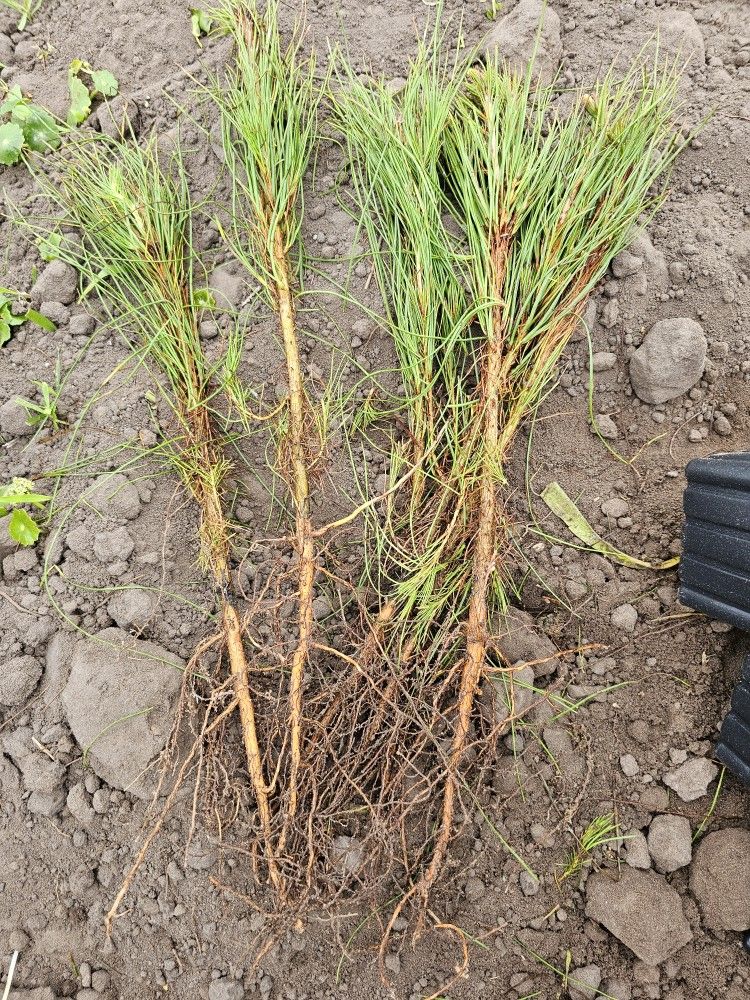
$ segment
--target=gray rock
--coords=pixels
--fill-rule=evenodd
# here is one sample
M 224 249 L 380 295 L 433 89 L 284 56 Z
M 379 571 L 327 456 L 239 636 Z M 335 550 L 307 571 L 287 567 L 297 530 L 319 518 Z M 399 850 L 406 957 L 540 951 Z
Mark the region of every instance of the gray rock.
M 243 1000 L 245 993 L 242 983 L 226 977 L 213 980 L 209 985 L 208 994 L 209 1000 Z
M 613 1000 L 631 1000 L 632 996 L 632 990 L 631 985 L 620 980 L 612 979 L 606 981 L 602 989 L 602 993 Z
M 639 272 L 643 267 L 643 259 L 628 251 L 624 250 L 617 254 L 613 260 L 611 265 L 612 273 L 616 278 L 621 279 L 631 276 Z
M 631 242 L 629 249 L 630 254 L 643 260 L 644 264 L 643 269 L 647 284 L 655 291 L 664 291 L 668 288 L 670 283 L 669 272 L 664 254 L 654 246 L 647 232 L 640 232 Z
M 511 608 L 492 626 L 498 636 L 497 645 L 505 661 L 514 664 L 522 661 L 533 666 L 535 677 L 547 676 L 556 670 L 559 660 L 559 652 L 557 648 L 538 626 L 531 615 L 516 608 Z
M 18 397 L 14 397 L 5 401 L 0 408 L 0 431 L 4 436 L 21 437 L 30 436 L 35 429 L 28 424 L 28 414 L 19 401 Z
M 13 58 L 14 48 L 11 38 L 10 39 L 6 33 L 0 33 L 0 64 L 5 66 L 10 64 Z
M 574 969 L 568 979 L 568 993 L 571 1000 L 592 1000 L 599 995 L 599 988 L 602 978 L 601 970 L 598 965 L 590 964 L 586 966 Z
M 664 402 L 684 394 L 700 380 L 705 368 L 707 348 L 707 340 L 701 325 L 689 318 L 660 320 L 647 333 L 642 344 L 633 354 L 630 364 L 630 378 L 632 386 L 639 398 L 648 403 L 654 404 Z
M 36 687 L 42 674 L 42 667 L 38 660 L 31 656 L 26 655 L 13 658 L 0 666 L 0 704 L 7 706 L 13 706 L 21 704 L 29 697 Z
M 241 304 L 245 291 L 245 283 L 242 275 L 233 274 L 227 266 L 223 265 L 213 270 L 209 282 L 210 289 L 216 301 L 217 308 L 225 310 L 234 310 Z
M 624 838 L 625 856 L 625 861 L 630 867 L 643 870 L 648 870 L 651 866 L 651 857 L 649 853 L 646 837 L 640 830 L 634 828 L 627 833 Z
M 597 352 L 592 355 L 592 366 L 594 372 L 600 372 L 610 370 L 615 367 L 617 360 L 617 355 L 611 352 Z
M 96 533 L 94 540 L 94 554 L 101 562 L 108 563 L 121 559 L 127 561 L 134 549 L 134 540 L 126 528 L 120 527 L 112 531 Z
M 663 783 L 676 792 L 680 799 L 686 802 L 692 801 L 706 795 L 710 784 L 718 774 L 718 767 L 710 761 L 704 758 L 693 758 L 666 773 L 663 778 Z
M 689 61 L 688 69 L 705 64 L 705 45 L 702 33 L 693 15 L 688 11 L 675 8 L 668 8 L 659 13 L 656 26 L 659 34 L 660 55 L 664 58 L 679 56 L 683 60 Z
M 641 960 L 653 966 L 660 964 L 693 939 L 693 934 L 683 912 L 680 896 L 664 877 L 652 871 L 645 872 L 627 868 L 622 870 L 619 879 L 608 873 L 596 873 L 589 878 L 586 888 L 586 915 L 601 924 Z
M 595 423 L 598 433 L 606 440 L 616 440 L 619 436 L 619 431 L 615 422 L 611 416 L 607 414 L 598 414 L 595 418 Z
M 603 514 L 609 518 L 616 519 L 626 516 L 629 511 L 629 505 L 623 498 L 615 496 L 602 503 L 600 508 Z
M 110 616 L 120 628 L 125 629 L 133 628 L 142 629 L 154 615 L 158 602 L 156 594 L 145 590 L 129 588 L 116 593 L 108 602 L 107 609 Z
M 494 692 L 494 717 L 495 725 L 500 725 L 511 717 L 520 718 L 527 712 L 537 697 L 533 689 L 535 680 L 534 667 L 521 665 L 520 669 L 492 676 L 491 685 Z
M 562 56 L 562 45 L 560 31 L 560 20 L 556 12 L 541 0 L 520 0 L 517 6 L 508 14 L 498 20 L 489 32 L 482 45 L 482 52 L 488 56 L 497 52 L 517 74 L 525 74 L 531 59 L 535 56 L 533 74 L 543 83 L 549 83 L 557 73 Z M 539 32 L 540 20 L 543 24 Z
M 632 754 L 628 753 L 620 756 L 620 766 L 624 775 L 631 778 L 636 776 L 640 772 L 640 768 L 636 759 Z
M 638 614 L 636 609 L 633 605 L 625 604 L 614 609 L 611 614 L 611 621 L 614 626 L 624 632 L 633 632 L 638 620 Z
M 3 749 L 21 772 L 23 783 L 26 790 L 31 793 L 27 803 L 30 812 L 50 817 L 60 812 L 65 804 L 64 767 L 37 750 L 33 742 L 33 735 L 30 728 L 22 727 L 3 739 L 2 744 Z
M 692 833 L 690 823 L 686 817 L 674 815 L 661 815 L 654 818 L 650 825 L 648 836 L 648 849 L 657 870 L 663 873 L 670 873 L 688 865 L 692 858 Z
M 134 639 L 119 629 L 108 628 L 89 638 L 79 640 L 74 648 L 69 679 L 62 696 L 69 726 L 80 746 L 87 748 L 91 767 L 109 785 L 145 798 L 151 794 L 152 784 L 145 773 L 167 742 L 184 664 L 180 659 L 153 643 Z
M 333 839 L 333 858 L 335 866 L 347 874 L 353 874 L 357 872 L 363 863 L 363 849 L 362 842 L 353 836 L 340 835 Z
M 690 888 L 700 907 L 704 924 L 711 930 L 744 931 L 750 929 L 750 829 L 728 828 L 707 835 L 698 845 L 690 874 Z
M 141 502 L 137 488 L 121 473 L 104 476 L 95 482 L 85 495 L 85 500 L 98 511 L 109 516 L 131 520 L 139 515 L 141 508 Z
M 57 302 L 67 305 L 73 303 L 76 298 L 78 289 L 78 274 L 72 266 L 62 260 L 54 260 L 44 267 L 31 290 L 32 297 L 37 304 L 44 302 Z

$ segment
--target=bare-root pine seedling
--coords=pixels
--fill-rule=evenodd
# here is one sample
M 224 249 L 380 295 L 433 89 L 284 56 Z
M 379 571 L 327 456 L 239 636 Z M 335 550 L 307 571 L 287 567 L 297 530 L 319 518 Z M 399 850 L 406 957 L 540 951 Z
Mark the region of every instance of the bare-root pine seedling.
M 407 391 L 408 436 L 395 439 L 391 457 L 392 478 L 414 463 L 423 469 L 421 490 L 392 498 L 371 527 L 374 547 L 369 578 L 378 595 L 378 609 L 393 608 L 381 647 L 406 687 L 419 683 L 418 701 L 435 705 L 434 728 L 450 727 L 450 748 L 430 773 L 442 773 L 440 807 L 430 851 L 389 924 L 383 944 L 406 901 L 415 895 L 424 905 L 445 861 L 455 826 L 470 748 L 480 750 L 484 742 L 476 695 L 490 667 L 502 670 L 490 623 L 507 605 L 506 461 L 516 433 L 553 379 L 556 363 L 578 324 L 588 296 L 616 254 L 625 247 L 641 214 L 655 210 L 663 196 L 653 185 L 668 171 L 680 147 L 672 125 L 677 81 L 674 71 L 638 64 L 620 81 L 612 71 L 590 94 L 579 94 L 568 117 L 560 118 L 552 107 L 554 93 L 510 72 L 493 60 L 479 68 L 458 68 L 430 46 L 423 48 L 398 96 L 380 83 L 366 84 L 345 67 L 346 89 L 336 98 L 335 113 L 350 154 L 356 198 L 373 252 L 378 279 Z
M 317 113 L 323 88 L 315 83 L 315 58 L 303 59 L 296 35 L 286 47 L 280 37 L 275 0 L 269 0 L 262 12 L 253 0 L 228 0 L 212 16 L 234 38 L 234 65 L 213 93 L 221 115 L 224 154 L 232 185 L 231 217 L 227 227 L 228 239 L 239 261 L 259 282 L 269 305 L 276 312 L 286 363 L 289 389 L 286 428 L 281 457 L 294 506 L 297 565 L 297 637 L 289 669 L 288 720 L 290 744 L 285 809 L 277 850 L 282 854 L 298 810 L 303 737 L 303 683 L 313 640 L 313 606 L 317 556 L 317 547 L 310 512 L 309 442 L 312 421 L 300 358 L 296 304 L 299 287 L 302 183 L 316 138 Z
M 248 768 L 259 815 L 269 874 L 277 888 L 282 884 L 272 849 L 270 804 L 249 684 L 240 620 L 230 600 L 230 530 L 225 512 L 222 484 L 230 468 L 212 404 L 217 388 L 212 384 L 213 370 L 205 357 L 199 337 L 200 298 L 193 285 L 196 262 L 192 239 L 193 209 L 179 151 L 173 158 L 170 170 L 161 168 L 155 142 L 141 148 L 134 144 L 117 145 L 104 139 L 74 138 L 64 147 L 57 160 L 59 184 L 45 183 L 46 191 L 65 211 L 65 223 L 75 227 L 82 236 L 82 256 L 75 260 L 91 284 L 97 288 L 108 311 L 122 327 L 138 356 L 157 371 L 162 396 L 171 409 L 177 429 L 163 451 L 200 510 L 199 563 L 214 579 L 235 696 L 239 706 Z M 107 918 L 110 927 L 123 894 L 122 889 Z

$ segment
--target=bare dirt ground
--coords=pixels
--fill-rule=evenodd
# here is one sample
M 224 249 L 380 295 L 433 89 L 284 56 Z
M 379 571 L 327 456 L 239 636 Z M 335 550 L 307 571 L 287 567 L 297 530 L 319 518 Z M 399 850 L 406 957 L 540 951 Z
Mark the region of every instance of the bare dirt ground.
M 538 686 L 583 705 L 567 713 L 550 697 L 537 698 L 523 724 L 507 737 L 432 909 L 469 936 L 470 971 L 445 993 L 450 998 L 588 997 L 740 1000 L 750 996 L 750 969 L 737 932 L 750 926 L 750 799 L 728 774 L 706 833 L 698 829 L 711 807 L 719 773 L 711 749 L 746 647 L 743 636 L 678 605 L 676 571 L 638 571 L 577 548 L 537 495 L 557 478 L 600 532 L 622 549 L 657 563 L 679 551 L 683 469 L 693 457 L 748 447 L 750 376 L 750 12 L 744 0 L 553 0 L 541 52 L 564 86 L 590 83 L 614 58 L 631 58 L 659 28 L 664 49 L 690 57 L 681 86 L 685 129 L 710 116 L 677 165 L 669 199 L 595 297 L 593 410 L 609 446 L 591 431 L 589 416 L 589 351 L 585 336 L 575 339 L 563 360 L 559 384 L 537 415 L 528 461 L 523 440 L 512 458 L 510 516 L 522 527 L 530 522 L 527 493 L 544 536 L 521 529 L 520 615 L 510 655 L 515 662 L 583 646 L 536 669 Z M 157 661 L 171 655 L 186 660 L 210 625 L 198 608 L 210 606 L 212 592 L 195 567 L 194 520 L 175 481 L 117 446 L 156 440 L 148 377 L 127 363 L 127 351 L 76 299 L 76 274 L 45 263 L 10 217 L 11 203 L 32 212 L 34 183 L 25 168 L 0 168 L 7 211 L 0 225 L 6 268 L 2 284 L 25 291 L 58 326 L 55 334 L 24 326 L 0 352 L 0 481 L 65 468 L 54 530 L 33 549 L 19 551 L 0 537 L 0 955 L 21 952 L 12 995 L 30 1000 L 209 996 L 210 1000 L 427 997 L 451 976 L 461 954 L 454 935 L 427 934 L 414 947 L 406 926 L 397 928 L 388 960 L 392 993 L 381 984 L 374 958 L 379 920 L 360 909 L 315 915 L 280 933 L 258 963 L 269 930 L 262 895 L 243 901 L 252 884 L 242 852 L 242 819 L 222 835 L 201 815 L 186 853 L 191 816 L 189 795 L 169 820 L 107 940 L 102 921 L 132 856 L 149 808 L 149 776 L 140 772 L 165 745 L 177 676 Z M 170 142 L 181 107 L 196 116 L 183 127 L 196 192 L 221 195 L 221 165 L 211 144 L 213 120 L 196 92 L 207 66 L 216 71 L 228 57 L 227 42 L 213 38 L 197 49 L 185 4 L 142 0 L 46 1 L 25 33 L 0 14 L 2 79 L 64 114 L 67 64 L 76 56 L 114 72 L 142 137 L 154 128 Z M 339 203 L 342 153 L 325 143 L 308 186 L 305 235 L 311 255 L 306 363 L 313 376 L 385 365 L 390 347 L 366 315 L 327 292 L 349 276 L 351 296 L 376 309 L 366 261 L 349 268 L 357 230 Z M 433 9 L 421 2 L 308 2 L 309 37 L 322 51 L 345 40 L 352 57 L 397 82 Z M 631 386 L 630 358 L 655 323 L 681 319 L 692 361 L 647 360 L 645 378 L 658 382 L 672 364 L 684 391 L 663 403 L 643 403 Z M 446 14 L 461 17 L 469 45 L 491 30 L 509 52 L 528 51 L 534 2 L 509 0 L 490 22 L 484 0 L 446 0 Z M 269 520 L 262 438 L 248 446 L 234 512 L 248 539 L 279 532 Z M 31 434 L 15 396 L 33 396 L 32 379 L 52 380 L 57 362 L 67 372 L 60 409 L 79 430 Z M 280 357 L 267 316 L 253 315 L 247 376 L 272 393 L 285 391 Z M 629 839 L 611 845 L 561 885 L 556 878 L 589 822 L 611 812 Z M 250 292 L 208 221 L 199 232 L 216 290 L 240 311 Z M 347 461 L 334 448 L 316 494 L 317 515 L 339 506 Z M 121 635 L 116 628 L 152 643 L 156 666 L 149 680 L 113 648 Z M 103 703 L 135 712 L 159 704 L 97 740 Z M 265 552 L 256 548 L 243 568 L 247 585 Z M 204 330 L 208 343 L 221 341 L 221 322 Z

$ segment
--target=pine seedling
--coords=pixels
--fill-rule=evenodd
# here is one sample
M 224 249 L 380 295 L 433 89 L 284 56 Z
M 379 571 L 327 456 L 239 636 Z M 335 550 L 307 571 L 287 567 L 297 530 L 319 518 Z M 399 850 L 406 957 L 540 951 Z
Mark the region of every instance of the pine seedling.
M 533 88 L 531 73 L 519 78 L 494 60 L 479 68 L 451 68 L 434 46 L 423 46 L 401 93 L 395 96 L 380 83 L 363 84 L 347 69 L 348 90 L 335 101 L 336 119 L 349 149 L 357 204 L 368 235 L 388 321 L 406 386 L 409 435 L 398 444 L 396 477 L 412 462 L 426 471 L 419 500 L 395 496 L 385 507 L 370 557 L 382 607 L 395 606 L 396 656 L 416 664 L 423 700 L 438 701 L 453 733 L 444 772 L 441 811 L 429 864 L 394 913 L 388 931 L 407 900 L 417 893 L 425 900 L 444 863 L 451 837 L 480 684 L 496 656 L 489 621 L 507 606 L 508 574 L 502 554 L 508 543 L 503 511 L 507 457 L 519 427 L 550 385 L 558 359 L 579 322 L 587 298 L 617 252 L 626 247 L 640 215 L 654 211 L 664 195 L 654 186 L 668 171 L 681 146 L 672 128 L 677 82 L 675 71 L 637 64 L 621 81 L 611 71 L 591 94 L 580 94 L 566 119 L 552 111 L 553 90 Z M 420 253 L 410 237 L 419 225 L 435 253 Z M 460 245 L 443 217 L 449 213 L 460 234 Z M 402 307 L 412 289 L 418 290 L 413 309 Z M 419 297 L 420 289 L 434 290 L 434 298 Z M 382 646 L 391 656 L 395 646 L 386 639 Z
M 298 808 L 298 778 L 302 750 L 303 682 L 312 642 L 314 589 L 317 553 L 310 511 L 308 436 L 313 423 L 300 360 L 296 303 L 300 286 L 301 260 L 300 233 L 302 209 L 302 183 L 315 143 L 318 109 L 323 88 L 315 82 L 315 58 L 305 59 L 301 54 L 299 32 L 285 46 L 278 27 L 276 0 L 269 0 L 262 11 L 253 0 L 228 0 L 210 13 L 218 27 L 231 35 L 235 43 L 234 64 L 213 94 L 220 113 L 224 155 L 232 186 L 231 217 L 225 234 L 237 258 L 260 285 L 267 302 L 277 315 L 286 363 L 289 390 L 282 456 L 294 505 L 298 588 L 298 635 L 291 661 L 289 687 L 290 756 L 286 813 L 279 843 L 280 853 Z
M 583 832 L 576 848 L 570 855 L 556 879 L 559 885 L 569 878 L 580 873 L 584 866 L 589 863 L 595 851 L 610 844 L 619 842 L 623 839 L 619 825 L 613 813 L 595 817 Z
M 199 336 L 200 297 L 194 286 L 195 257 L 192 232 L 193 209 L 179 149 L 168 168 L 161 168 L 155 141 L 142 148 L 132 143 L 118 144 L 102 138 L 72 138 L 58 158 L 59 184 L 46 184 L 47 192 L 65 211 L 65 223 L 76 228 L 83 241 L 76 263 L 100 294 L 104 306 L 123 329 L 138 357 L 157 372 L 162 396 L 171 409 L 177 429 L 163 451 L 200 510 L 199 562 L 214 580 L 236 699 L 239 705 L 248 768 L 257 805 L 271 878 L 279 886 L 280 878 L 271 848 L 269 792 L 264 776 L 239 618 L 230 600 L 230 531 L 224 508 L 223 482 L 230 467 L 212 408 L 212 370 L 204 354 Z M 108 927 L 131 881 L 129 876 L 108 915 Z

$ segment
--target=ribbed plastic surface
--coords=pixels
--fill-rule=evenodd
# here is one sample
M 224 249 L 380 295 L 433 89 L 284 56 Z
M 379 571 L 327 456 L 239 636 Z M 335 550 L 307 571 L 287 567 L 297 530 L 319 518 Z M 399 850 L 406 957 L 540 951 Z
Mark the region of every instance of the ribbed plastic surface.
M 686 605 L 741 629 L 750 631 L 750 452 L 720 454 L 690 462 L 686 471 L 688 483 L 684 496 L 685 522 L 680 570 L 680 600 Z M 716 755 L 742 781 L 750 786 L 750 655 L 743 663 L 742 677 L 733 694 L 731 709 L 722 725 Z
M 724 763 L 741 779 L 750 786 L 750 655 L 743 663 L 742 678 L 733 692 L 731 710 L 723 722 L 715 756 Z

